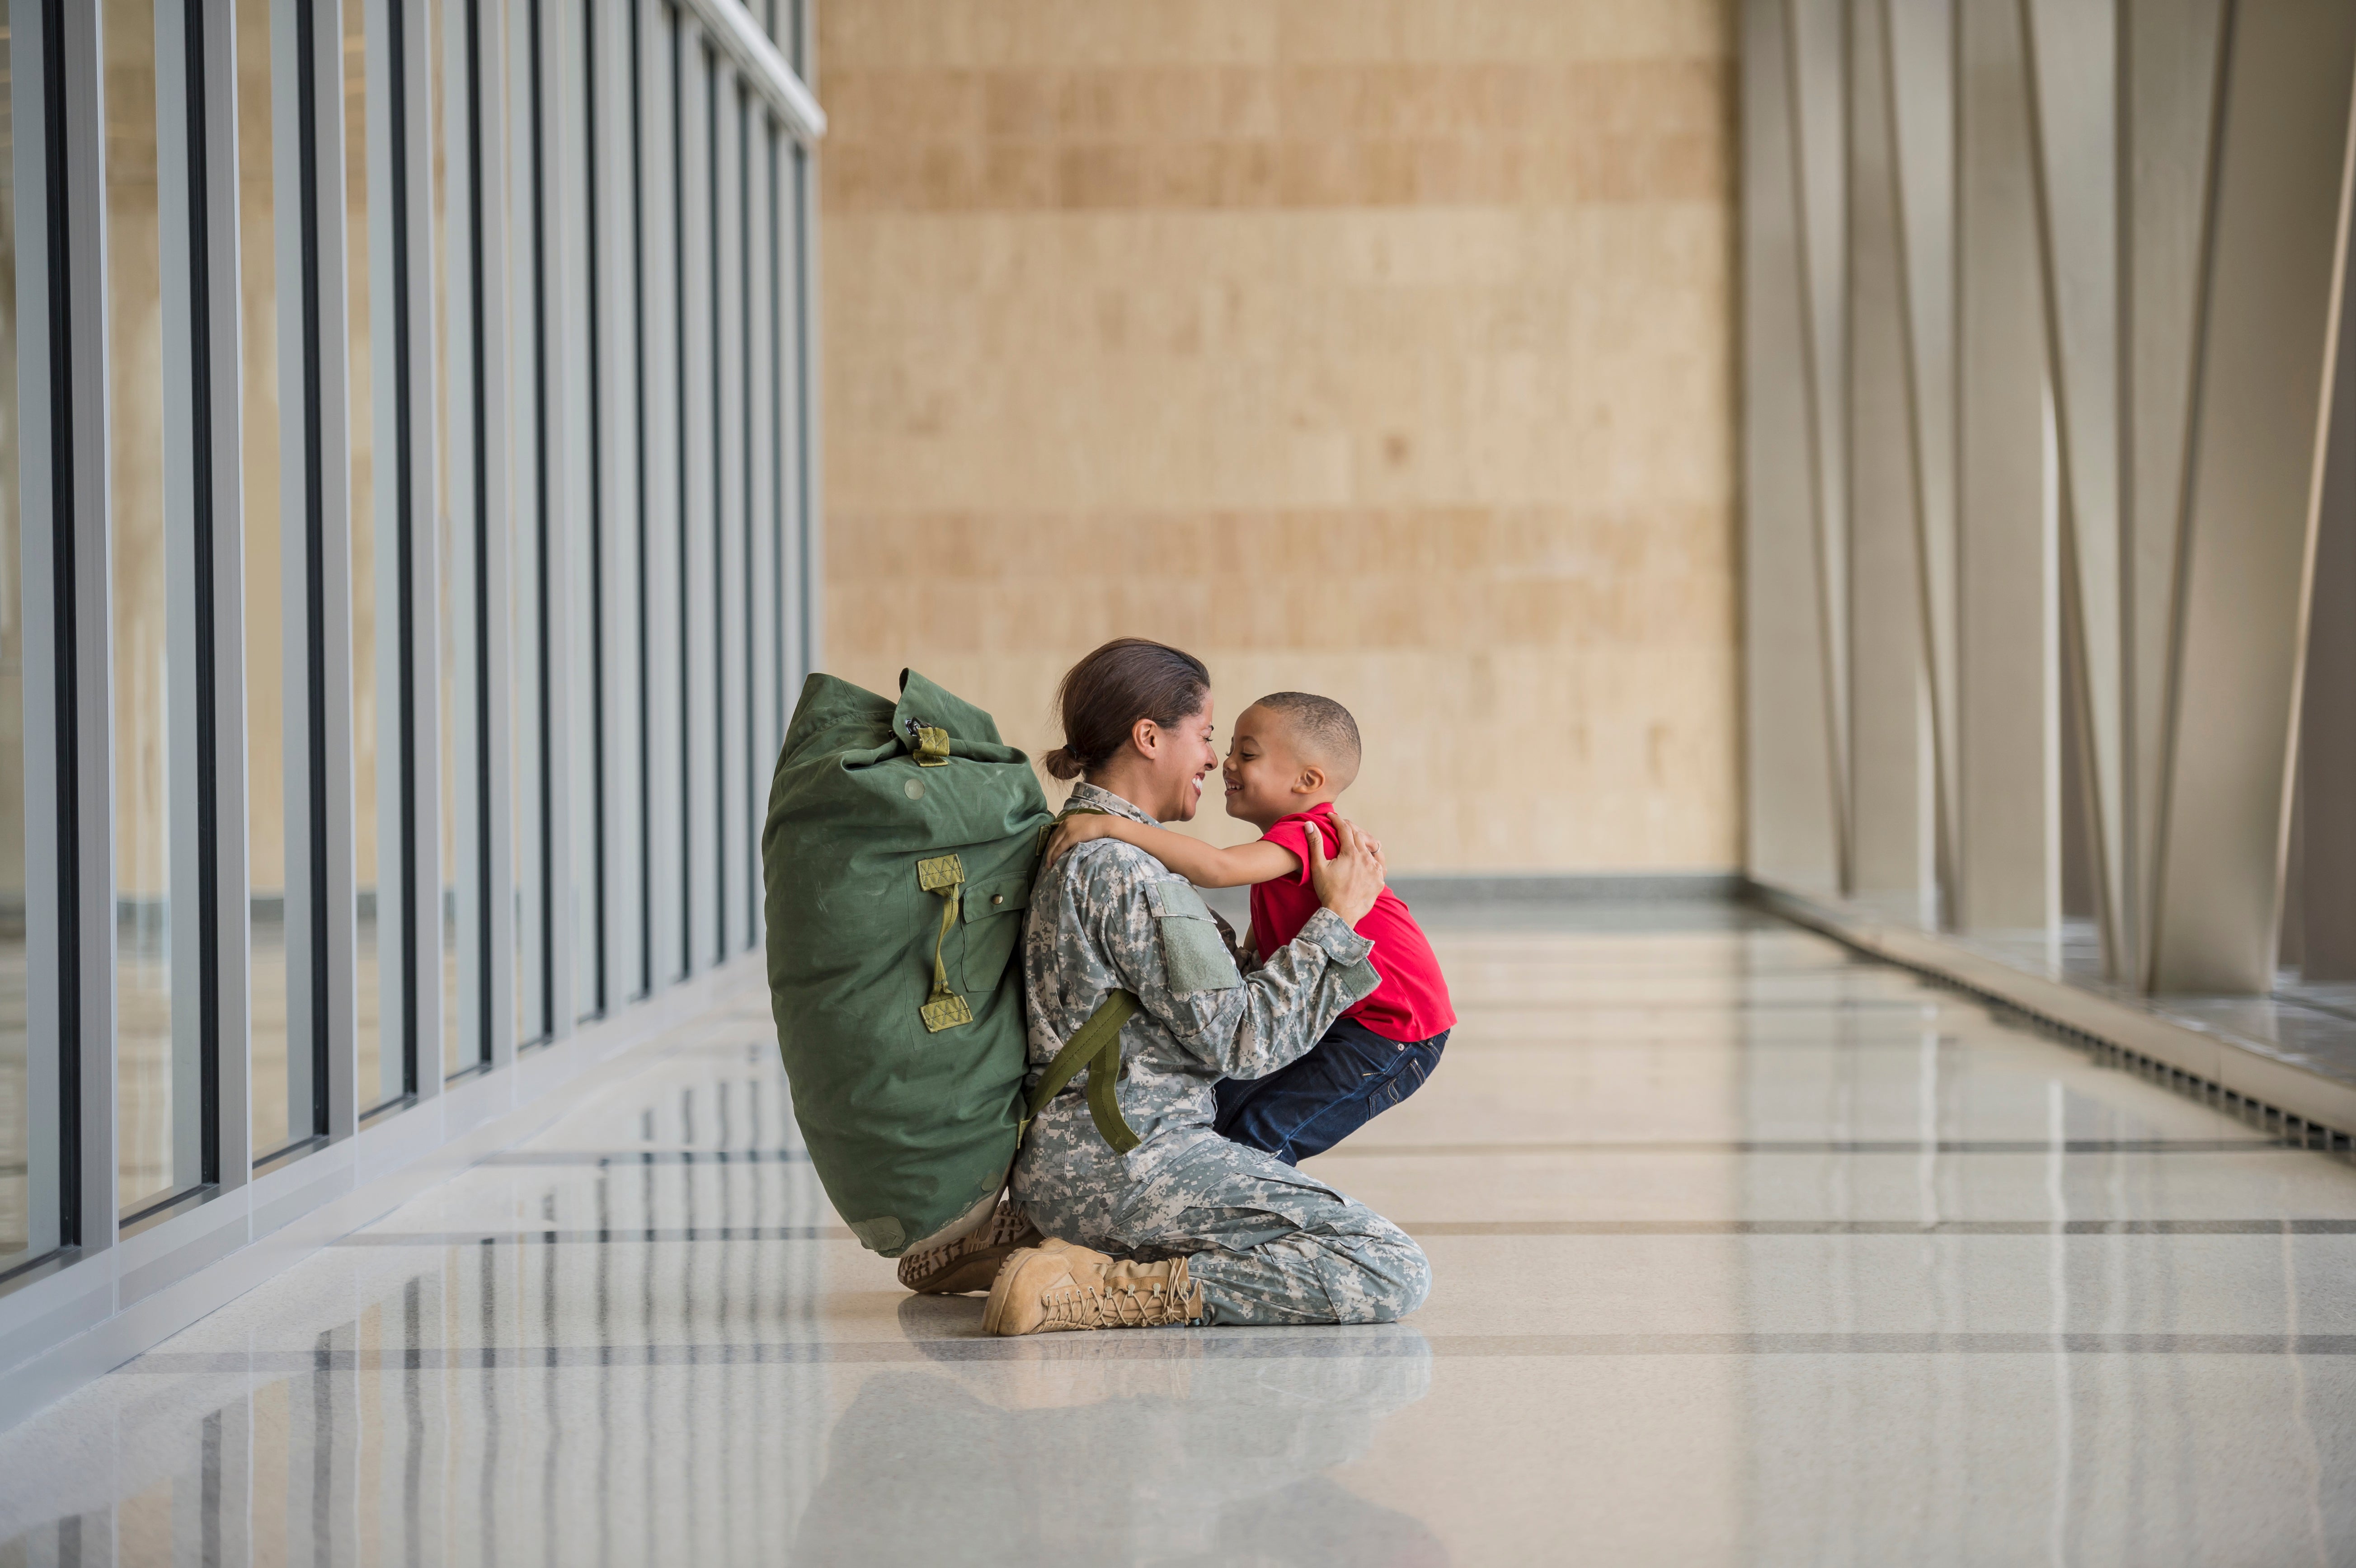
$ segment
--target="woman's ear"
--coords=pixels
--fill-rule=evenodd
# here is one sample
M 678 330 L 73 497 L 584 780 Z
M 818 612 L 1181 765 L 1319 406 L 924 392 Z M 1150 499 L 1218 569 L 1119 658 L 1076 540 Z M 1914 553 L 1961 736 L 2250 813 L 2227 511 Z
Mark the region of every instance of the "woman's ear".
M 1162 740 L 1161 728 L 1155 720 L 1147 718 L 1137 720 L 1131 731 L 1131 743 L 1143 757 L 1150 761 L 1157 758 Z

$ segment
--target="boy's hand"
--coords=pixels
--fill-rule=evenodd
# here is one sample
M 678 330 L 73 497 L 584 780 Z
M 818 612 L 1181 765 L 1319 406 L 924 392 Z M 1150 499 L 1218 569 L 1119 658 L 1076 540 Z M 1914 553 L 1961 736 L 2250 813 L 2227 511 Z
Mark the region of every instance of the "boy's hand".
M 1066 852 L 1080 844 L 1111 836 L 1110 825 L 1116 818 L 1103 813 L 1088 813 L 1071 816 L 1058 823 L 1043 853 L 1039 869 L 1043 873 Z
M 1378 843 L 1336 812 L 1333 816 L 1336 848 L 1329 859 L 1322 835 L 1312 824 L 1307 836 L 1312 885 L 1323 906 L 1334 912 L 1352 928 L 1371 911 L 1386 883 L 1386 869 Z

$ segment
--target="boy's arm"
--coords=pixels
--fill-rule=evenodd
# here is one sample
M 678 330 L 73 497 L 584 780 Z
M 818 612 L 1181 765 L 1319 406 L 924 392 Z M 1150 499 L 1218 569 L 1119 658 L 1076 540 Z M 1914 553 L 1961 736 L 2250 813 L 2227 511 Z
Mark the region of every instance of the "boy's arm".
M 1116 817 L 1108 817 L 1108 834 L 1144 850 L 1196 886 L 1216 888 L 1252 885 L 1299 874 L 1300 861 L 1290 850 L 1263 840 L 1226 848 L 1211 846 L 1187 836 Z
M 1141 848 L 1196 886 L 1217 888 L 1256 884 L 1298 875 L 1301 862 L 1291 851 L 1263 840 L 1228 848 L 1219 848 L 1166 829 L 1149 827 L 1106 813 L 1069 817 L 1060 824 L 1043 860 L 1043 869 L 1073 845 L 1099 837 L 1114 837 Z

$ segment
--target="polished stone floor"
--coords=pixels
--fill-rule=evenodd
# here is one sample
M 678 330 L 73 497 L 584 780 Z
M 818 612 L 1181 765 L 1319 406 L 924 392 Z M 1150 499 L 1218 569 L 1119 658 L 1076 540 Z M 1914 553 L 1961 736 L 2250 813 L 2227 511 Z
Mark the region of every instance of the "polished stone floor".
M 1815 937 L 1722 906 L 1699 903 L 1430 911 L 1463 1021 L 1430 1087 L 1319 1163 L 1323 1177 L 1398 1218 L 1431 1253 L 1436 1288 L 1412 1321 L 1377 1328 L 1166 1330 L 981 1340 L 980 1298 L 912 1299 L 841 1230 L 800 1155 L 757 998 L 648 1046 L 597 1099 L 0 1438 L 0 1563 L 2356 1563 L 2356 1167 L 2295 1148 Z

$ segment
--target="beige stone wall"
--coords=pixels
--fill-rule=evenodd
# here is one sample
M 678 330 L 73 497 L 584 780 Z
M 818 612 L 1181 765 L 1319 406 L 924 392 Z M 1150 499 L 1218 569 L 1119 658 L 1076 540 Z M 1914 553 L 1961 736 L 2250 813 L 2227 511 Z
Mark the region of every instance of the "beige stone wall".
M 1734 95 L 1731 11 L 1718 0 L 829 0 L 819 10 L 819 89 L 832 123 L 822 162 L 829 667 L 883 690 L 908 663 L 991 708 L 1018 745 L 1053 744 L 1048 693 L 1070 660 L 1107 636 L 1131 632 L 1178 642 L 1212 663 L 1225 718 L 1268 688 L 1318 689 L 1352 706 L 1368 739 L 1367 769 L 1349 800 L 1407 869 L 1726 868 L 1740 862 L 1732 389 Z

